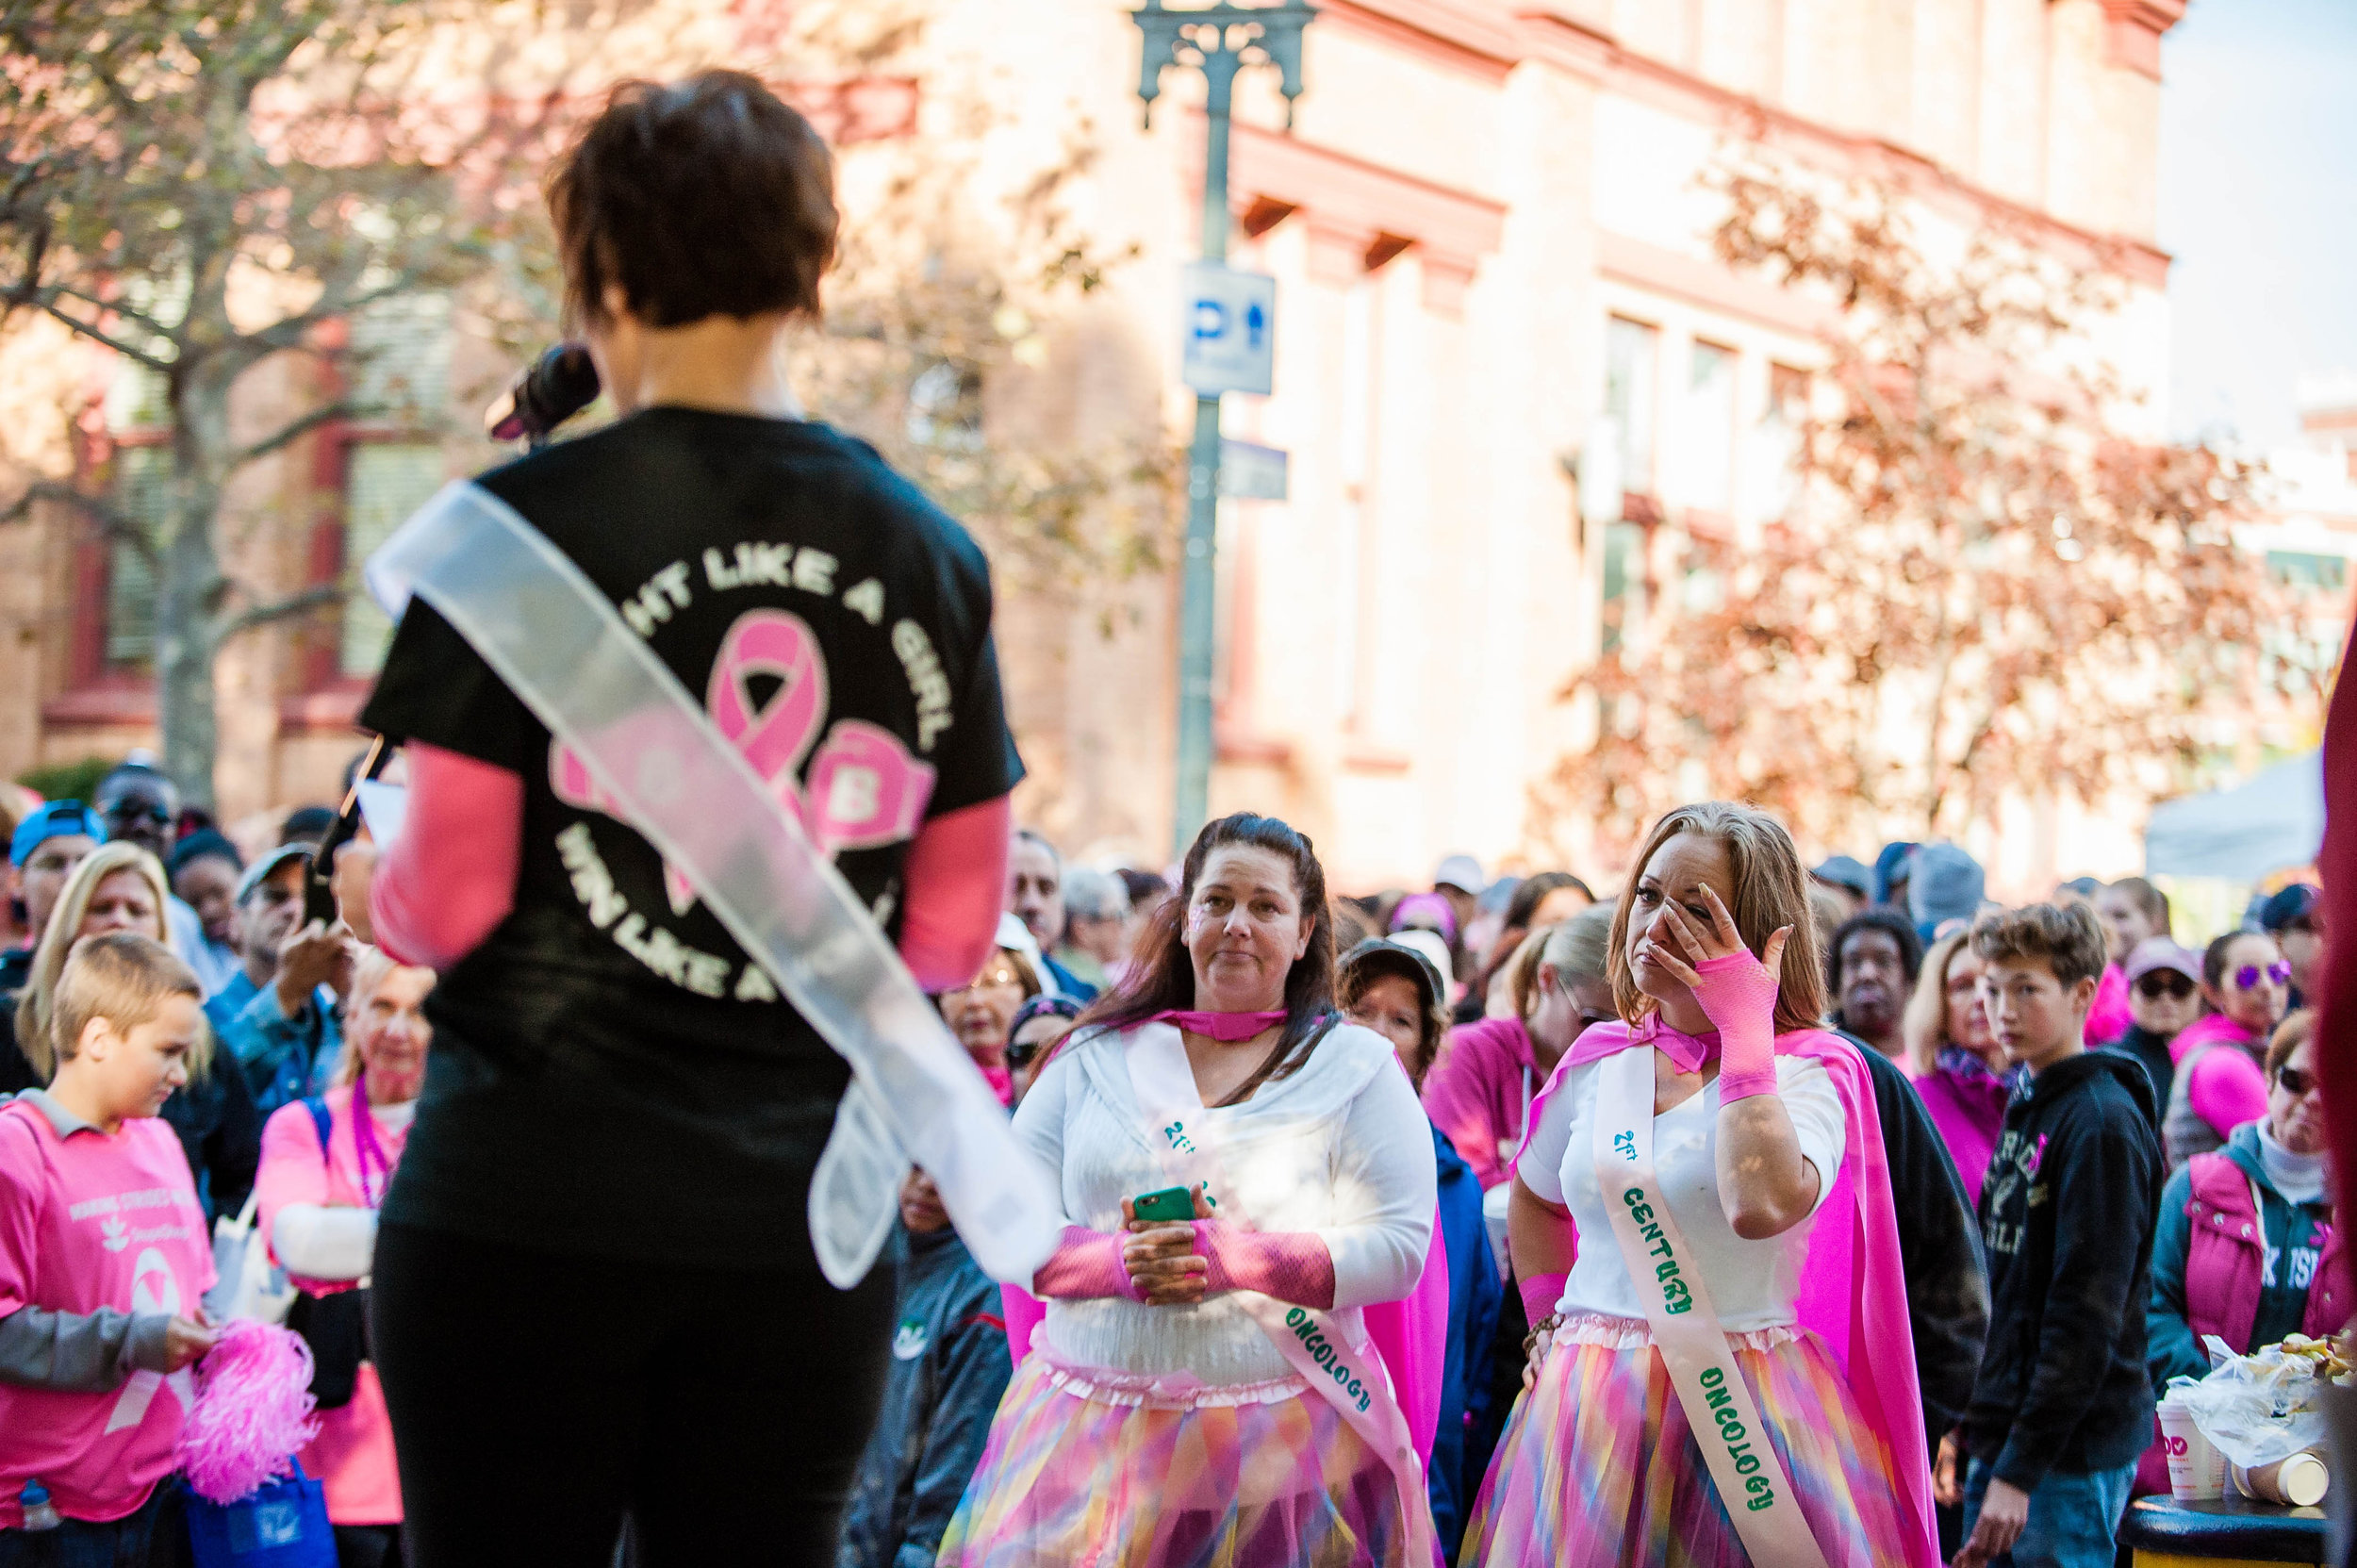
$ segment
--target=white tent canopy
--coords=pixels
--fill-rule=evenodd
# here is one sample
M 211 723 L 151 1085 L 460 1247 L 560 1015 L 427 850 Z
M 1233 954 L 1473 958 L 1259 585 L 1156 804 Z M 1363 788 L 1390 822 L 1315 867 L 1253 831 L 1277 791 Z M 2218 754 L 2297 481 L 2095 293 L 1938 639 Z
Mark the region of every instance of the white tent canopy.
M 2253 883 L 2272 873 L 2312 864 L 2320 850 L 2325 819 L 2320 752 L 2314 751 L 2265 767 L 2233 788 L 2165 801 L 2154 808 L 2146 834 L 2146 874 L 2216 878 Z

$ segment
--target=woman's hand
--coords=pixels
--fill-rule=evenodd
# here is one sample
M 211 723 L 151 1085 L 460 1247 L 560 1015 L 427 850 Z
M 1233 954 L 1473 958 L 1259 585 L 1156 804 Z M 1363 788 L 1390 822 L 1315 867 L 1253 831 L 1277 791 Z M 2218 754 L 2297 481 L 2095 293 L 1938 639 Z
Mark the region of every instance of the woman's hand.
M 201 1311 L 194 1319 L 174 1314 L 167 1326 L 164 1344 L 165 1373 L 175 1373 L 200 1360 L 217 1345 L 223 1331 L 206 1320 L 206 1315 Z
M 1195 1304 L 1205 1298 L 1210 1262 L 1197 1251 L 1194 1225 L 1137 1219 L 1132 1199 L 1122 1199 L 1122 1216 L 1129 1235 L 1123 1247 L 1123 1263 L 1148 1306 Z M 1196 1217 L 1207 1218 L 1211 1214 L 1199 1185 L 1193 1195 Z
M 1555 1325 L 1551 1320 L 1544 1322 L 1530 1334 L 1525 1367 L 1522 1372 L 1522 1388 L 1525 1395 L 1532 1391 L 1551 1347 Z
M 1716 891 L 1706 885 L 1701 891 L 1713 917 L 1707 930 L 1695 923 L 1673 901 L 1663 906 L 1678 951 L 1655 944 L 1654 956 L 1672 975 L 1690 990 L 1703 1012 L 1722 1033 L 1764 1024 L 1772 1040 L 1781 960 L 1792 931 L 1788 925 L 1772 933 L 1756 957 L 1746 945 L 1732 916 Z

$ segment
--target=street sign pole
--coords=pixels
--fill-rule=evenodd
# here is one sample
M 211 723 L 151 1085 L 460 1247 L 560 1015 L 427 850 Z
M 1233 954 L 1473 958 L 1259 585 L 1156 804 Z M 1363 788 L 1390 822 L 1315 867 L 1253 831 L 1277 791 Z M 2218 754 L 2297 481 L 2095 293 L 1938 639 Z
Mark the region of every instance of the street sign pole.
M 1224 4 L 1198 10 L 1172 11 L 1150 0 L 1132 16 L 1145 36 L 1139 92 L 1149 117 L 1166 64 L 1195 64 L 1206 76 L 1208 123 L 1201 232 L 1201 256 L 1208 263 L 1224 264 L 1228 250 L 1229 138 L 1234 78 L 1247 62 L 1278 65 L 1288 107 L 1300 91 L 1300 32 L 1315 12 L 1303 3 L 1255 8 Z M 1216 534 L 1220 484 L 1222 393 L 1199 390 L 1189 465 L 1189 509 L 1183 553 L 1173 853 L 1182 858 L 1209 814 L 1209 784 L 1213 752 L 1212 694 Z

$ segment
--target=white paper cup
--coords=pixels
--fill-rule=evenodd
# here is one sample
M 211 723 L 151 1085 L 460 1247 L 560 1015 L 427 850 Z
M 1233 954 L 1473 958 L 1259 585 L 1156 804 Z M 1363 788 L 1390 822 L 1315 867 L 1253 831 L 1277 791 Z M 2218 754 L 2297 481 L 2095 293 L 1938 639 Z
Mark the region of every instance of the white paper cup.
M 2248 1470 L 2235 1466 L 2230 1470 L 2238 1491 L 2252 1498 L 2282 1505 L 2308 1507 L 2320 1503 L 2329 1488 L 2329 1476 L 2323 1461 L 2315 1452 L 2303 1451 L 2275 1463 Z
M 2190 1412 L 2178 1403 L 2164 1400 L 2157 1411 L 2173 1496 L 2180 1501 L 2217 1500 L 2225 1494 L 2226 1466 L 2223 1457 L 2199 1429 Z

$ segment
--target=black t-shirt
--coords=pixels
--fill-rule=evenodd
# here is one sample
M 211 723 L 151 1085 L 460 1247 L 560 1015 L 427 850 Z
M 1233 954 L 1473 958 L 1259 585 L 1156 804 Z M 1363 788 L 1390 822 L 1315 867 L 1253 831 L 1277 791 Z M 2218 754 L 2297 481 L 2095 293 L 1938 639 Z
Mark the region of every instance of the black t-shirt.
M 558 1251 L 753 1269 L 816 1272 L 804 1220 L 808 1185 L 849 1071 L 639 834 L 598 808 L 581 768 L 440 615 L 419 600 L 406 611 L 361 723 L 391 738 L 422 741 L 515 771 L 527 784 L 514 911 L 481 946 L 443 976 L 426 1009 L 437 1032 L 420 1112 L 385 1210 L 386 1219 Z M 1002 711 L 986 561 L 969 536 L 863 444 L 822 425 L 659 406 L 489 472 L 478 482 L 521 513 L 586 572 L 765 777 L 791 795 L 864 903 L 894 932 L 907 842 L 924 819 L 1005 795 L 1023 774 Z

